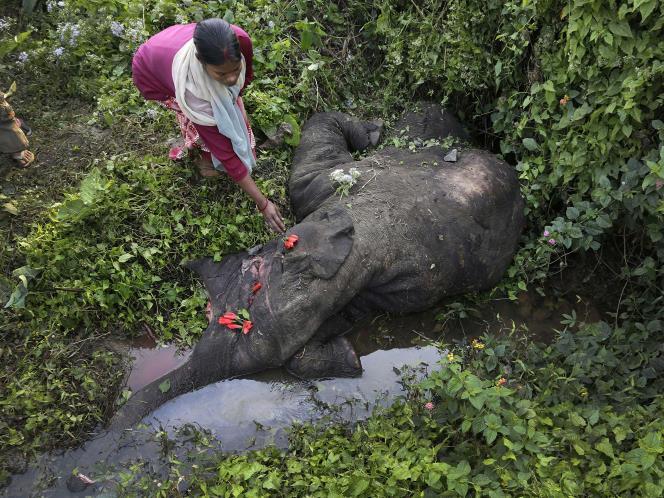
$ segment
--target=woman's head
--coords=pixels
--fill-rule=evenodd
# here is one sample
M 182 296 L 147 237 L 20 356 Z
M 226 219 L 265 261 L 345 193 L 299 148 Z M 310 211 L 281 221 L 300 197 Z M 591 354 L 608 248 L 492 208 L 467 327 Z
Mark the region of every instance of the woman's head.
M 198 59 L 204 66 L 210 77 L 228 86 L 232 86 L 236 83 L 241 71 L 241 54 L 238 38 L 228 22 L 217 17 L 199 22 L 194 30 L 193 39 Z

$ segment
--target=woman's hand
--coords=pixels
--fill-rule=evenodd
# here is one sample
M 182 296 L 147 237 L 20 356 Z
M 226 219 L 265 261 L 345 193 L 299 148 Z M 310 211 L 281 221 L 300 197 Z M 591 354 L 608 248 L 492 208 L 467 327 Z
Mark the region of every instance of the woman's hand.
M 273 202 L 268 199 L 266 199 L 267 204 L 260 211 L 263 216 L 265 220 L 267 225 L 274 231 L 278 233 L 283 233 L 285 230 L 285 226 L 281 215 L 277 207 Z
M 281 215 L 277 207 L 267 198 L 262 194 L 249 174 L 247 175 L 236 183 L 254 200 L 258 209 L 264 217 L 266 224 L 273 230 L 278 233 L 283 233 L 285 230 L 285 226 Z

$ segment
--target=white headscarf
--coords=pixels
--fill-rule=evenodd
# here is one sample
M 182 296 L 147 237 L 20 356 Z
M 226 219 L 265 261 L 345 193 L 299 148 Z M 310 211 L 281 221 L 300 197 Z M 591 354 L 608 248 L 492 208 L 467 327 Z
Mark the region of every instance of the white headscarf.
M 234 151 L 246 167 L 250 173 L 255 165 L 255 161 L 244 116 L 237 102 L 241 90 L 244 85 L 246 68 L 244 57 L 242 57 L 240 74 L 236 84 L 230 87 L 222 84 L 208 75 L 202 63 L 198 60 L 193 39 L 186 43 L 175 55 L 172 66 L 172 73 L 175 89 L 175 97 L 182 112 L 195 124 L 210 126 L 216 125 L 220 133 L 230 139 Z M 187 92 L 199 99 L 210 102 L 212 115 L 193 105 L 188 105 L 186 97 Z M 212 155 L 216 167 L 220 162 Z

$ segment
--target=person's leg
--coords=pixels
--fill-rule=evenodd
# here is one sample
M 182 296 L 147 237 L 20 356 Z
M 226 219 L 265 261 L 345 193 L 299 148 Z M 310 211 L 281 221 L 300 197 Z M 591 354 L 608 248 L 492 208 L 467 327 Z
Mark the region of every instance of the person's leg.
M 9 106 L 9 111 L 3 112 L 0 118 L 0 152 L 11 155 L 18 167 L 26 167 L 34 161 L 34 154 L 28 150 L 29 142 L 16 119 L 13 116 L 13 112 Z

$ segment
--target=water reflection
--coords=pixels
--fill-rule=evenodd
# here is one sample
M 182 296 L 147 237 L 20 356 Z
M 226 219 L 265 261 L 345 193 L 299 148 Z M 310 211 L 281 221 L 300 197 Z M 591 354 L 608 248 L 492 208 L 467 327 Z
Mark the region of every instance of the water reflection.
M 221 442 L 224 450 L 231 451 L 260 447 L 272 443 L 283 447 L 286 442 L 284 430 L 295 422 L 304 422 L 316 420 L 326 415 L 333 415 L 341 420 L 353 421 L 367 417 L 377 403 L 384 404 L 403 392 L 398 371 L 406 365 L 434 366 L 441 355 L 436 347 L 429 346 L 377 351 L 361 358 L 364 370 L 362 377 L 353 379 L 331 379 L 312 382 L 296 381 L 286 377 L 279 371 L 268 372 L 258 378 L 223 381 L 205 387 L 197 391 L 183 395 L 165 404 L 144 420 L 156 428 L 161 426 L 172 432 L 174 428 L 186 423 L 195 423 L 210 430 Z

